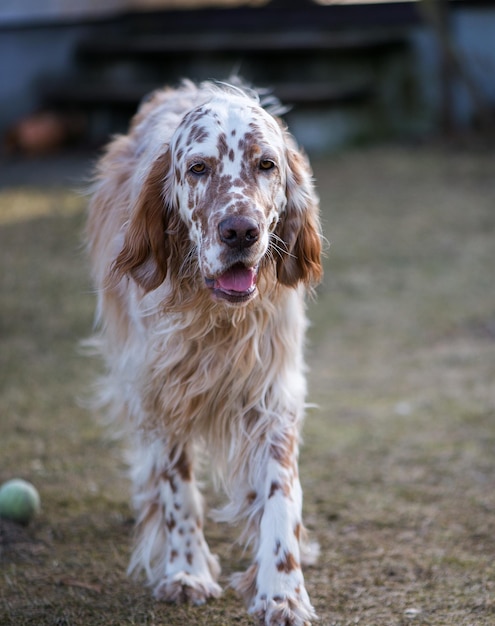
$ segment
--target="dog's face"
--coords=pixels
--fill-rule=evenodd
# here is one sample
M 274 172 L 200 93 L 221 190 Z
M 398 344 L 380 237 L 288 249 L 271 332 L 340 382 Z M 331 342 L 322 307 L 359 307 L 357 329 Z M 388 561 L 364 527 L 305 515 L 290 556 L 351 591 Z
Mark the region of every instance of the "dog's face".
M 260 265 L 268 252 L 271 239 L 276 246 L 275 228 L 287 205 L 286 186 L 287 163 L 282 130 L 274 118 L 257 105 L 246 105 L 245 101 L 226 103 L 224 99 L 217 99 L 195 109 L 186 115 L 175 134 L 170 147 L 173 172 L 172 194 L 176 197 L 181 217 L 188 226 L 190 236 L 196 246 L 200 271 L 206 286 L 211 290 L 213 297 L 233 303 L 247 302 L 257 293 L 256 281 Z
M 271 266 L 273 279 L 286 286 L 294 287 L 300 282 L 307 284 L 318 282 L 322 275 L 320 229 L 318 215 L 318 205 L 308 161 L 297 149 L 292 138 L 277 120 L 250 98 L 229 95 L 216 97 L 185 114 L 169 142 L 155 158 L 144 181 L 140 180 L 130 217 L 125 226 L 124 245 L 113 266 L 113 276 L 118 279 L 129 274 L 146 292 L 159 287 L 164 280 L 169 280 L 176 289 L 191 289 L 190 272 L 185 271 L 194 263 L 201 278 L 199 288 L 208 290 L 214 299 L 234 305 L 243 305 L 257 295 L 259 272 Z M 144 138 L 149 142 L 149 131 Z

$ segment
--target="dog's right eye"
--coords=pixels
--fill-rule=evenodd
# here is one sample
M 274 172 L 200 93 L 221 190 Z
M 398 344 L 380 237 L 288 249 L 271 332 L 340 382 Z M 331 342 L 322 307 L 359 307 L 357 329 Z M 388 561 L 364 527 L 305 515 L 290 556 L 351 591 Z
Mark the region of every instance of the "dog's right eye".
M 199 162 L 194 164 L 190 167 L 190 171 L 195 174 L 199 174 L 197 175 L 204 174 L 206 171 L 206 166 L 204 162 Z

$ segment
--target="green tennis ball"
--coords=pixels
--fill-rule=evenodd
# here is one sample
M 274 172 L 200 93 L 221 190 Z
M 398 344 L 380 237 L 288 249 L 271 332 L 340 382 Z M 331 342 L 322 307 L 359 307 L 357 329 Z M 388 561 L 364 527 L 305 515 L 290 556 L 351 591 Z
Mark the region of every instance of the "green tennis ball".
M 0 517 L 22 524 L 26 524 L 40 511 L 40 497 L 35 487 L 30 483 L 21 479 L 12 479 L 3 484 L 0 488 Z

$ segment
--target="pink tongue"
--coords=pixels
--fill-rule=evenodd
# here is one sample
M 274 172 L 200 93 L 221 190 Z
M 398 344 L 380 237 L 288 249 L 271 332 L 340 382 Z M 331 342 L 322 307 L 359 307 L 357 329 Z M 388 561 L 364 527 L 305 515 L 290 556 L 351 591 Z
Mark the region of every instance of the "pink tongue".
M 217 282 L 220 288 L 225 291 L 244 292 L 248 291 L 254 286 L 256 279 L 256 273 L 253 268 L 237 267 L 233 267 L 218 278 Z

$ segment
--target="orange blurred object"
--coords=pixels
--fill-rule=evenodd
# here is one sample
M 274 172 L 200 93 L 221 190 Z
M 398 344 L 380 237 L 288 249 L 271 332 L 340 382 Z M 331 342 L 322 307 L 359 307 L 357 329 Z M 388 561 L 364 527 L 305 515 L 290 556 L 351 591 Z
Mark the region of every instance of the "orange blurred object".
M 36 156 L 55 152 L 72 141 L 82 137 L 86 124 L 83 116 L 78 114 L 66 114 L 47 111 L 33 114 L 19 121 L 7 132 L 5 145 L 8 153 L 12 154 L 16 152 L 31 156 Z

